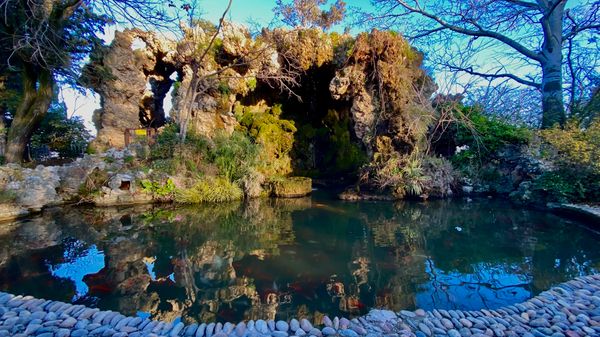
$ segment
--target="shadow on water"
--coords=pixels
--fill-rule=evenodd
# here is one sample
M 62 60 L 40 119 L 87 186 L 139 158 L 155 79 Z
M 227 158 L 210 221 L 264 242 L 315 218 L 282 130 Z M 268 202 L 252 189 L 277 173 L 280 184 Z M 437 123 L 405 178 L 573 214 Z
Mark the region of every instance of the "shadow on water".
M 376 307 L 398 310 L 416 308 L 477 309 L 498 307 L 523 301 L 552 286 L 576 276 L 594 273 L 600 269 L 599 235 L 573 222 L 546 213 L 516 208 L 498 200 L 407 202 L 342 202 L 320 194 L 310 198 L 282 200 L 254 200 L 247 203 L 204 205 L 194 207 L 148 206 L 129 208 L 66 208 L 49 210 L 41 216 L 3 225 L 0 229 L 0 287 L 3 291 L 71 302 L 171 321 L 181 317 L 185 322 L 306 317 L 319 321 L 322 314 L 356 316 Z

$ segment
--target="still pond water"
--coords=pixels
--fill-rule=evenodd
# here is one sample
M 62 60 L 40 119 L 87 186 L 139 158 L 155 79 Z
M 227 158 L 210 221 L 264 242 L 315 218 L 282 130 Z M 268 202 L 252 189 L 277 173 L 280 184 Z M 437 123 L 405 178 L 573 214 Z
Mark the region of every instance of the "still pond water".
M 244 204 L 223 204 L 181 208 L 167 206 L 95 209 L 69 208 L 53 210 L 41 216 L 0 226 L 0 290 L 65 301 L 157 319 L 210 322 L 303 317 L 317 320 L 324 314 L 350 317 L 362 314 L 375 307 L 395 310 L 419 308 L 471 309 L 494 308 L 523 301 L 552 286 L 577 276 L 600 271 L 600 235 L 578 223 L 545 213 L 515 208 L 500 200 L 464 200 L 392 203 L 384 202 L 341 202 L 321 194 L 309 198 L 286 200 L 259 200 Z

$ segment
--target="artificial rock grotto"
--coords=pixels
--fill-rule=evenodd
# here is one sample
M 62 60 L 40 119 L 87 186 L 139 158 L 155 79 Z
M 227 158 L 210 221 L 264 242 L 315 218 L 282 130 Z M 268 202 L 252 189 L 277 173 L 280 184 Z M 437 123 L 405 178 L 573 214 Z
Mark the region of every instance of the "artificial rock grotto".
M 124 134 L 126 129 L 162 127 L 169 119 L 189 132 L 211 137 L 220 132 L 230 133 L 240 128 L 240 121 L 248 111 L 255 115 L 271 113 L 275 118 L 290 122 L 287 128 L 293 146 L 277 153 L 275 157 L 289 157 L 290 164 L 278 173 L 300 175 L 355 173 L 360 166 L 373 160 L 378 152 L 392 152 L 404 156 L 413 153 L 424 140 L 433 112 L 427 99 L 435 89 L 433 82 L 421 67 L 422 57 L 399 34 L 374 30 L 356 37 L 324 32 L 318 29 L 265 30 L 255 38 L 242 26 L 226 22 L 214 40 L 215 27 L 202 22 L 194 27 L 182 27 L 183 37 L 178 40 L 167 39 L 156 33 L 133 29 L 117 32 L 111 45 L 96 51 L 84 72 L 83 80 L 101 96 L 101 108 L 93 114 L 98 133 L 93 145 L 100 151 L 111 147 L 121 148 L 125 146 Z M 164 100 L 172 100 L 170 117 L 165 116 Z

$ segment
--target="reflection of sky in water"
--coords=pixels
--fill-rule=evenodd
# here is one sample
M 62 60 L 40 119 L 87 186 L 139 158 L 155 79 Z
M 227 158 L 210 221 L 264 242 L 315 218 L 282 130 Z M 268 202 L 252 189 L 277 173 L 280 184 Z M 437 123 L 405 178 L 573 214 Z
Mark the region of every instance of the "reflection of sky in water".
M 146 266 L 148 272 L 152 280 L 155 281 L 157 280 L 156 275 L 155 271 L 154 273 L 154 268 L 156 257 L 152 257 L 154 258 L 146 258 L 144 259 L 144 263 Z M 167 276 L 171 281 L 175 282 L 175 277 L 174 273 L 171 273 L 171 274 Z
M 532 281 L 524 274 L 512 274 L 508 272 L 516 266 L 508 265 L 491 265 L 482 263 L 472 266 L 473 273 L 445 272 L 435 267 L 434 262 L 430 260 L 425 260 L 425 269 L 429 277 L 429 281 L 420 285 L 416 297 L 417 307 L 434 308 L 448 308 L 464 310 L 477 310 L 483 308 L 496 308 L 511 302 L 516 303 L 529 299 L 532 295 L 527 285 Z
M 73 255 L 73 253 L 70 249 L 66 249 L 63 254 L 66 262 L 54 265 L 48 265 L 49 270 L 54 276 L 64 278 L 70 279 L 74 282 L 76 289 L 76 294 L 72 300 L 75 300 L 87 294 L 89 289 L 83 280 L 84 275 L 96 273 L 104 267 L 104 253 L 97 249 L 96 245 L 91 245 L 88 249 L 84 250 L 82 254 Z M 68 247 L 74 249 L 78 247 Z

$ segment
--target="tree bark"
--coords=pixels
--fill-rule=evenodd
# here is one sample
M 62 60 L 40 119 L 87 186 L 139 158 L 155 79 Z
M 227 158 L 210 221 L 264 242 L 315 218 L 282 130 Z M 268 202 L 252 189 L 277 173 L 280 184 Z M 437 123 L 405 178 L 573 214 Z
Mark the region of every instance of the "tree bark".
M 563 126 L 566 120 L 563 92 L 563 88 L 562 65 L 563 61 L 562 48 L 563 21 L 564 11 L 566 1 L 560 0 L 552 0 L 547 2 L 540 22 L 542 26 L 544 39 L 541 52 L 542 58 L 540 62 L 542 70 L 542 81 L 541 85 L 542 97 L 542 128 L 548 128 L 558 125 Z
M 541 128 L 550 128 L 556 125 L 564 125 L 566 118 L 565 114 L 562 84 L 562 75 L 561 62 L 557 63 L 554 62 L 542 63 L 542 84 L 541 88 L 542 94 L 542 108 L 543 112 Z
M 5 156 L 6 140 L 6 124 L 5 122 L 6 110 L 4 106 L 0 106 L 0 164 L 2 164 L 4 160 Z
M 23 82 L 23 99 L 17 109 L 7 134 L 5 157 L 7 163 L 20 163 L 24 157 L 26 147 L 31 137 L 37 126 L 47 112 L 51 103 L 54 92 L 54 80 L 51 71 L 44 69 L 37 69 L 32 65 L 26 63 L 22 72 Z

